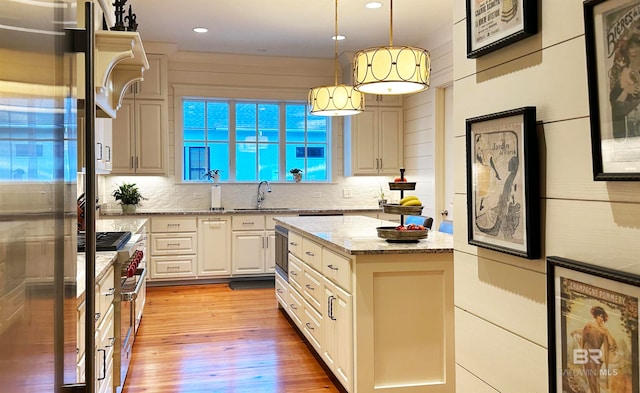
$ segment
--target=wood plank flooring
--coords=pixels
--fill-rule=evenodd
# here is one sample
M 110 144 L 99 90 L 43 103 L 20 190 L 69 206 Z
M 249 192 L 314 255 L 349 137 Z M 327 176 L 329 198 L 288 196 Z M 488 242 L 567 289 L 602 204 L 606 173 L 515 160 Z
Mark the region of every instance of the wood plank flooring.
M 273 289 L 256 289 L 230 290 L 227 284 L 157 287 L 148 288 L 144 315 L 134 346 L 133 355 L 123 393 L 185 393 L 214 392 L 237 393 L 246 392 L 261 393 L 339 392 L 301 339 L 278 308 Z

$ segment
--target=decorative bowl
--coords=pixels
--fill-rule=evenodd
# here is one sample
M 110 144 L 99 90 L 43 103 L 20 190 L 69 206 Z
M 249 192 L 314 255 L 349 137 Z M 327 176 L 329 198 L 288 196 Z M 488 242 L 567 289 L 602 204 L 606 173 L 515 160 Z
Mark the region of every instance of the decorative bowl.
M 421 215 L 423 206 L 405 206 L 397 204 L 383 204 L 383 212 L 388 214 L 411 215 Z
M 422 230 L 399 230 L 394 226 L 384 226 L 382 227 L 377 227 L 378 237 L 382 238 L 389 242 L 417 242 L 421 239 L 427 238 L 428 234 L 428 229 Z

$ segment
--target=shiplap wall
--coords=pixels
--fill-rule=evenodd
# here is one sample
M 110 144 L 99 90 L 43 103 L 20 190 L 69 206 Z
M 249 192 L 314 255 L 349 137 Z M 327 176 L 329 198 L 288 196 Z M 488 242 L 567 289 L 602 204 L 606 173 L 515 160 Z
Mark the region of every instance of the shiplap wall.
M 539 34 L 474 60 L 466 58 L 465 0 L 455 0 L 453 18 L 454 106 L 454 126 L 456 133 L 456 156 L 465 157 L 465 119 L 529 105 L 537 107 L 537 120 L 543 123 L 539 128 L 540 164 L 542 259 L 532 261 L 468 245 L 466 217 L 455 221 L 455 277 L 457 393 L 535 393 L 548 391 L 545 257 L 555 255 L 603 266 L 640 273 L 638 258 L 640 252 L 640 182 L 593 182 L 592 176 L 582 0 L 539 0 L 540 20 Z M 464 158 L 455 163 L 455 212 L 466 212 L 466 174 Z

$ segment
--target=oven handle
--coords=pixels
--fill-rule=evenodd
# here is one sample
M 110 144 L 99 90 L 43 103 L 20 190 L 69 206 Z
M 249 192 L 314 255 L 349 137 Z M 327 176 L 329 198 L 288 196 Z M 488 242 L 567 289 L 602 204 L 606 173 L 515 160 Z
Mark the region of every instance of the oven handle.
M 139 272 L 140 277 L 137 283 L 135 290 L 132 292 L 123 292 L 121 295 L 121 300 L 124 301 L 132 301 L 136 300 L 139 292 L 140 292 L 141 288 L 145 281 L 146 280 L 147 270 L 146 268 L 142 269 L 137 269 L 136 276 Z

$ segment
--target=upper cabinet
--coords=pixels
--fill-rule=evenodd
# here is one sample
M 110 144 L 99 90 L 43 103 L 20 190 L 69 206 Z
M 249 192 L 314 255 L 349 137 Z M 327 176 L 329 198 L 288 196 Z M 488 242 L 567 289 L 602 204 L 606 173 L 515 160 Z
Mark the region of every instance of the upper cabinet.
M 151 68 L 145 74 L 144 81 L 133 84 L 126 94 L 121 106 L 113 123 L 113 155 L 112 174 L 125 174 L 166 175 L 167 160 L 167 151 L 168 116 L 166 71 L 167 65 L 166 55 L 148 55 Z
M 377 95 L 365 94 L 365 105 L 372 106 L 403 106 L 403 95 Z
M 346 118 L 344 134 L 345 139 L 344 150 L 345 175 L 395 175 L 403 165 L 403 106 L 382 106 L 371 102 L 371 97 L 381 97 L 386 100 L 387 96 L 372 96 L 367 98 L 367 104 L 366 109 L 363 113 Z M 399 101 L 390 99 L 391 103 Z
M 99 6 L 95 7 L 94 25 L 88 27 L 94 29 L 95 33 L 94 70 L 95 98 L 98 116 L 114 118 L 121 104 L 125 92 L 129 85 L 137 81 L 142 80 L 145 70 L 149 69 L 149 65 L 140 36 L 138 32 L 102 30 L 103 16 L 108 27 L 113 24 L 114 16 L 114 10 L 111 3 L 105 0 L 98 0 Z M 78 58 L 78 98 L 84 100 L 85 96 L 84 91 L 85 86 L 84 55 L 80 54 Z M 77 11 L 78 27 L 85 27 L 84 11 Z M 78 10 L 84 10 L 84 1 L 78 0 Z
M 167 100 L 167 88 L 168 84 L 167 79 L 167 58 L 163 55 L 148 54 L 147 57 L 149 65 L 149 69 L 145 71 L 143 80 L 132 84 L 127 90 L 124 96 L 125 99 L 154 99 Z

